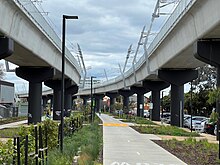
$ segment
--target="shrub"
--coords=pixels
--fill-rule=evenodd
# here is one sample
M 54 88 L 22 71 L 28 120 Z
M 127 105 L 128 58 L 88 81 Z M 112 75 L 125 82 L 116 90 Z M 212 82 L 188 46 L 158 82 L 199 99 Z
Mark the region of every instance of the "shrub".
M 73 135 L 64 138 L 64 146 L 63 153 L 62 153 L 58 150 L 56 150 L 49 152 L 48 159 L 48 165 L 57 165 L 66 164 L 71 165 L 73 162 L 74 156 L 79 154 L 80 156 L 78 162 L 79 165 L 91 165 L 95 164 L 93 163 L 96 159 L 99 154 L 100 149 L 102 145 L 102 135 L 99 125 L 98 127 L 98 122 L 95 123 L 90 125 L 85 126 L 77 132 L 76 131 Z

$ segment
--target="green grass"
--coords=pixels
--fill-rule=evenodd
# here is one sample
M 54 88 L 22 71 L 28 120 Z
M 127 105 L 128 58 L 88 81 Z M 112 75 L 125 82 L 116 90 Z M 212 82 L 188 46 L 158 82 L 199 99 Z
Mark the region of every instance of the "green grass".
M 89 165 L 93 165 L 99 154 L 99 152 L 102 146 L 102 127 L 98 126 L 98 122 L 95 122 L 95 123 L 91 125 L 85 126 L 77 132 L 72 135 L 73 136 L 65 137 L 64 142 L 64 146 L 63 153 L 61 153 L 59 149 L 55 149 L 55 150 L 49 152 L 48 159 L 48 165 L 72 165 L 74 156 L 78 155 L 78 151 L 82 151 L 80 153 L 80 157 L 78 161 L 78 165 L 85 165 L 83 164 Z
M 131 127 L 133 128 L 139 132 L 141 133 L 150 134 L 166 135 L 175 136 L 186 136 L 190 137 L 201 136 L 198 133 L 194 132 L 190 132 L 184 131 L 184 130 L 174 126 L 134 126 L 136 127 Z
M 21 128 L 7 128 L 3 129 L 0 129 L 0 138 L 12 138 L 18 135 L 18 133 L 20 129 Z
M 153 122 L 145 118 L 137 117 L 134 118 L 128 119 L 124 119 L 120 121 L 125 122 L 129 122 L 139 124 L 154 125 L 158 125 Z

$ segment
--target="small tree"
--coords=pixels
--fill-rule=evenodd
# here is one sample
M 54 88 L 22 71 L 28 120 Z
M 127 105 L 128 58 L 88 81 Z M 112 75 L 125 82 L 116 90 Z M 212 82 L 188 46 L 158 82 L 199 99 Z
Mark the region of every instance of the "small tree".
M 210 120 L 209 121 L 214 124 L 215 123 L 218 121 L 218 113 L 214 111 L 213 111 L 210 116 Z
M 123 108 L 123 104 L 121 103 L 116 102 L 114 105 L 115 110 L 121 110 Z
M 219 99 L 220 101 L 220 88 L 216 88 L 216 89 L 209 91 L 208 96 L 208 103 L 211 104 L 216 103 Z
M 208 96 L 209 98 L 208 100 L 209 104 L 216 104 L 216 108 L 219 108 L 220 108 L 220 106 L 217 106 L 217 104 L 220 105 L 219 103 L 220 101 L 220 88 L 217 88 L 209 92 Z M 218 115 L 219 110 L 217 109 L 215 110 L 217 111 L 213 111 L 210 116 L 210 122 L 217 122 L 218 120 L 219 113 Z

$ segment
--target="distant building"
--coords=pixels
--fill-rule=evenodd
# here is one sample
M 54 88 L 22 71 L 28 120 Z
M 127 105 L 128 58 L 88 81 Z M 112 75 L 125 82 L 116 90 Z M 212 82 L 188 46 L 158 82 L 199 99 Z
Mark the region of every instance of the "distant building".
M 9 82 L 3 81 L 0 80 L 0 118 L 5 118 L 13 116 L 17 116 L 18 115 L 18 111 L 16 107 L 14 107 L 15 100 L 14 96 L 15 96 L 14 84 Z
M 4 81 L 0 81 L 0 104 L 14 104 L 14 97 L 15 95 L 14 84 L 9 82 Z

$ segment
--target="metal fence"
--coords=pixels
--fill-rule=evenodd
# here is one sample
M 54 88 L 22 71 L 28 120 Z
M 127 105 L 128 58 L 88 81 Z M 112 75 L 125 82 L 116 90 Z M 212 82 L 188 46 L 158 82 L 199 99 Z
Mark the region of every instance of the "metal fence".
M 48 159 L 48 130 L 46 126 L 44 131 L 41 126 L 35 126 L 34 129 L 34 138 L 28 135 L 26 135 L 22 137 L 18 136 L 19 137 L 14 137 L 14 141 L 13 143 L 14 147 L 13 156 L 12 162 L 10 164 L 16 165 L 20 165 L 22 164 L 26 165 L 31 164 L 42 165 L 47 164 Z M 73 134 L 77 131 L 82 128 L 84 119 L 84 117 L 77 117 L 64 124 L 64 133 L 67 137 Z M 61 135 L 61 126 L 59 123 L 58 130 L 58 136 L 57 147 L 59 147 L 59 143 Z M 34 146 L 34 150 L 30 150 L 30 146 Z
M 31 144 L 33 141 L 30 140 L 28 135 L 25 135 L 25 138 L 21 137 L 14 137 L 14 149 L 13 160 L 12 164 L 14 165 L 18 165 L 25 164 L 25 165 L 32 164 L 37 164 L 35 165 L 41 164 L 43 165 L 47 163 L 48 147 L 48 139 L 47 128 L 44 133 L 45 139 L 44 141 L 43 136 L 42 128 L 40 125 L 39 127 L 35 126 L 34 131 L 34 143 L 36 144 Z M 34 145 L 35 150 L 30 152 L 30 148 L 29 150 L 30 145 Z M 24 155 L 23 157 L 21 156 Z

